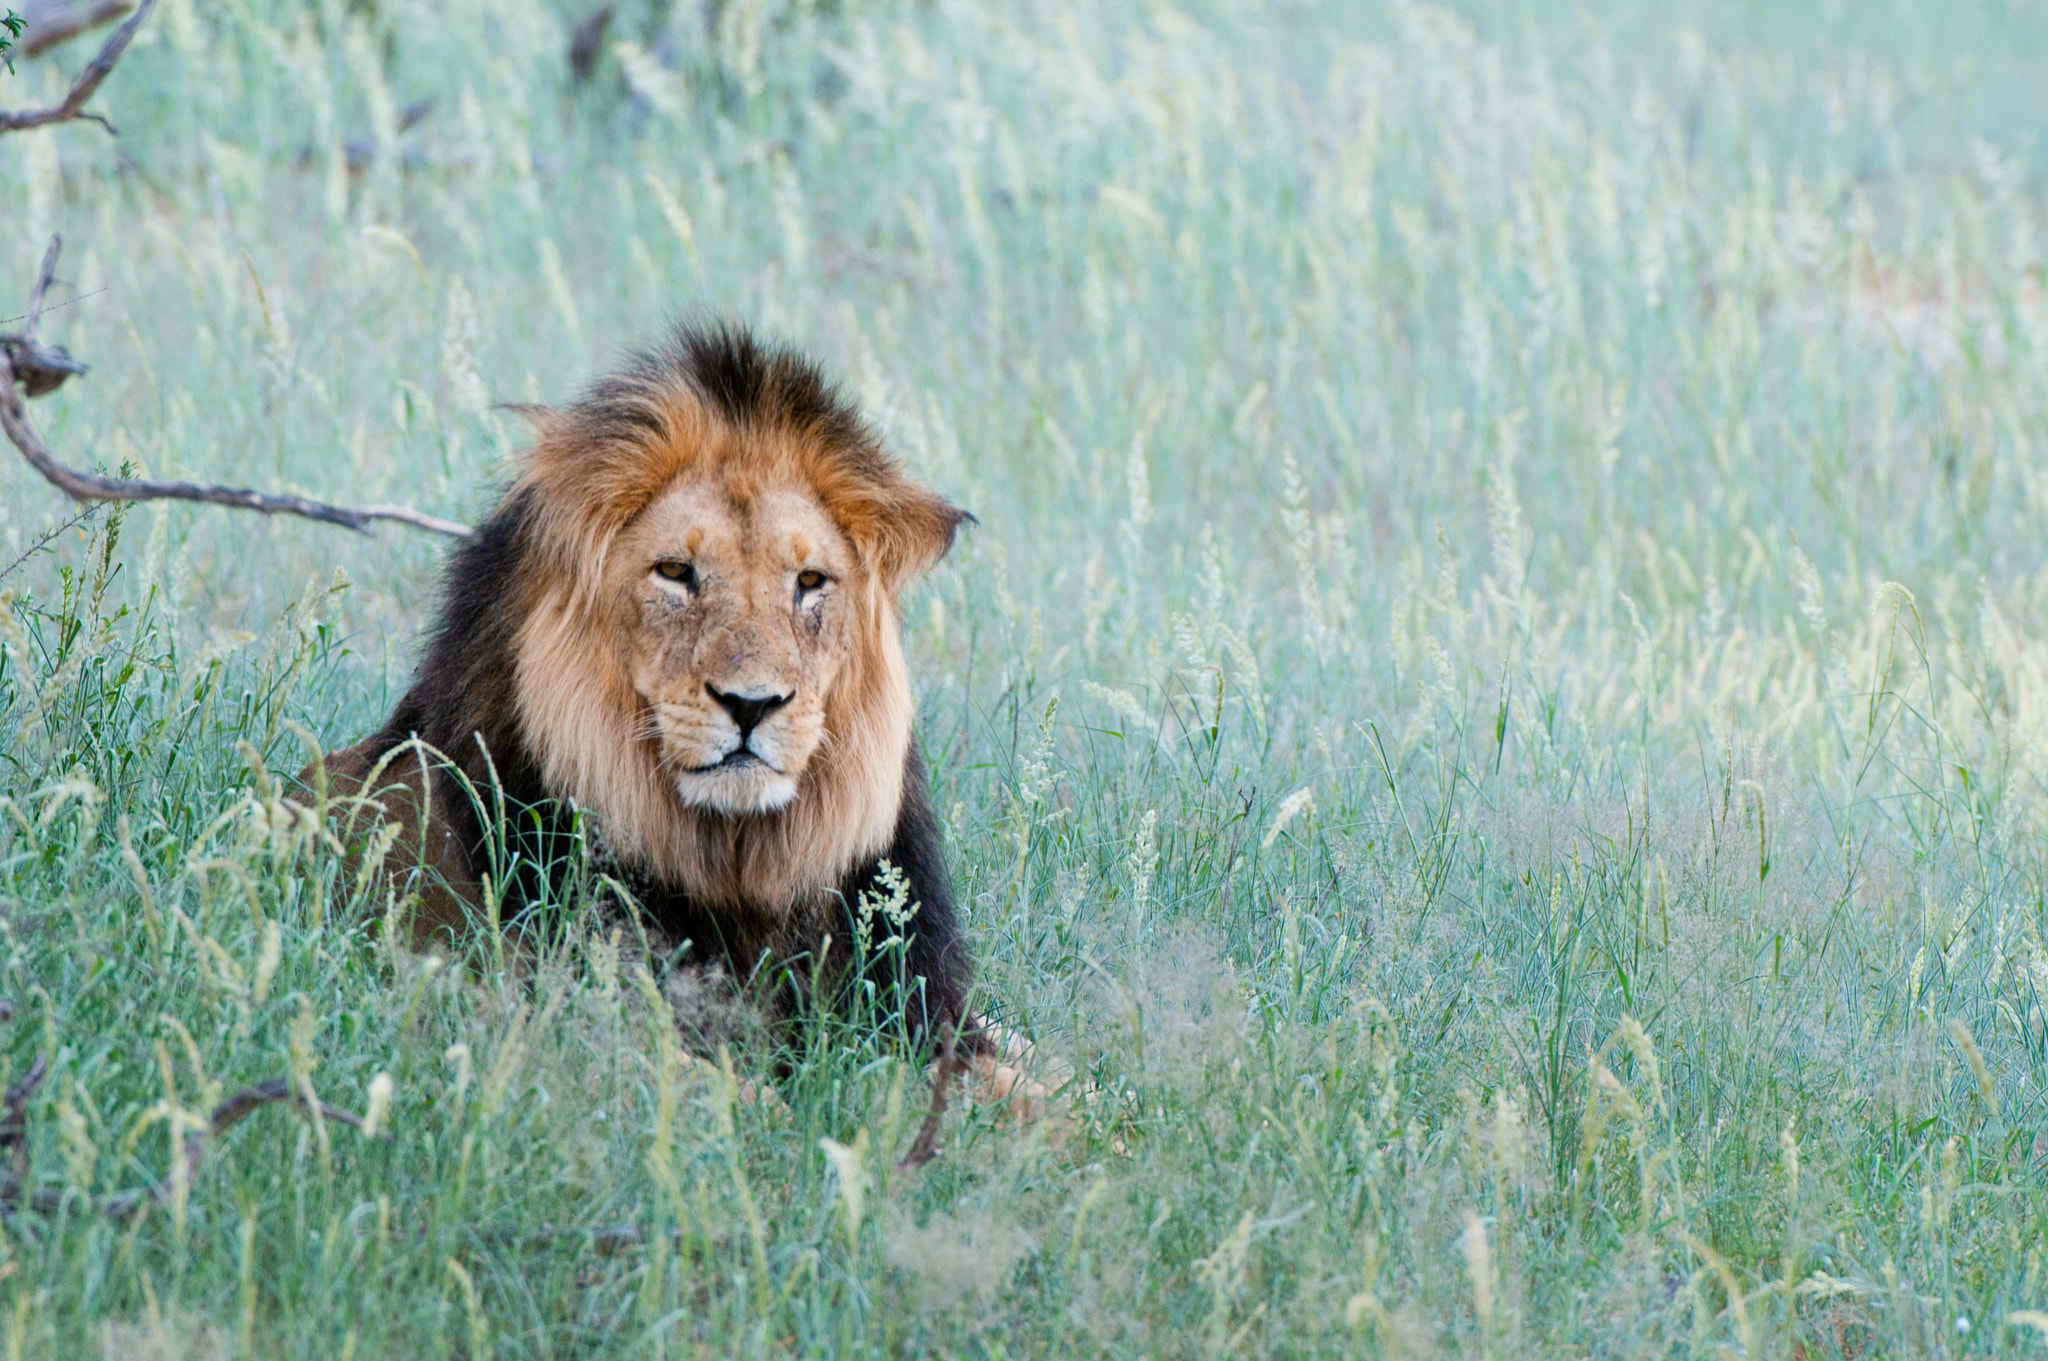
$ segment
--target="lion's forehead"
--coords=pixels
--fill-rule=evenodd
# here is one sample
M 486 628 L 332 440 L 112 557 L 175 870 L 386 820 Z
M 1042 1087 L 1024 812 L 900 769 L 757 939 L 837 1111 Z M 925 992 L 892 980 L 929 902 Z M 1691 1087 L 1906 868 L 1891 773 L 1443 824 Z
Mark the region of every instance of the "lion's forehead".
M 647 581 L 635 590 L 647 607 L 640 616 L 636 685 L 649 701 L 700 709 L 708 704 L 706 683 L 725 691 L 779 690 L 793 696 L 776 721 L 785 722 L 824 703 L 823 689 L 849 641 L 838 623 L 828 624 L 818 609 L 793 610 L 792 577 L 812 569 L 838 579 L 854 567 L 853 553 L 816 496 L 803 486 L 754 485 L 737 488 L 713 477 L 679 481 L 662 492 L 622 536 L 612 569 L 621 577 Z M 695 571 L 691 607 L 677 609 L 678 595 L 648 575 L 656 563 L 685 560 Z
M 620 565 L 637 574 L 647 562 L 674 557 L 748 578 L 758 574 L 778 580 L 785 571 L 813 569 L 837 574 L 850 568 L 852 555 L 846 540 L 814 493 L 799 487 L 773 487 L 742 496 L 717 481 L 690 481 L 671 486 L 653 501 L 624 535 L 630 561 Z

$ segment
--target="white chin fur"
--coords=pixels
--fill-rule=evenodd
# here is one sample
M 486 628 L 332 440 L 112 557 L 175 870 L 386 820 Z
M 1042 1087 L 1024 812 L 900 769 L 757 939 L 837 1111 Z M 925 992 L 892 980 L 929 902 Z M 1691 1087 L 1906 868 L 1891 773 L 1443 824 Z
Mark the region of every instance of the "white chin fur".
M 750 816 L 773 812 L 789 804 L 796 797 L 797 785 L 792 778 L 763 767 L 747 770 L 691 773 L 680 776 L 676 782 L 677 793 L 685 804 L 730 816 Z

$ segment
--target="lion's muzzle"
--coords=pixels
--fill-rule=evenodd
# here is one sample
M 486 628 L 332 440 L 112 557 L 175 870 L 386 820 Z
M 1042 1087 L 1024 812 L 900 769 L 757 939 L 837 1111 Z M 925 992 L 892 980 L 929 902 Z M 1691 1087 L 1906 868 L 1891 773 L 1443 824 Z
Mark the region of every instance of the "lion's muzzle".
M 814 744 L 802 737 L 809 705 L 796 703 L 796 690 L 768 684 L 721 686 L 704 681 L 697 696 L 679 703 L 664 704 L 658 709 L 677 794 L 687 804 L 737 816 L 771 812 L 788 804 L 797 794 L 797 780 Z

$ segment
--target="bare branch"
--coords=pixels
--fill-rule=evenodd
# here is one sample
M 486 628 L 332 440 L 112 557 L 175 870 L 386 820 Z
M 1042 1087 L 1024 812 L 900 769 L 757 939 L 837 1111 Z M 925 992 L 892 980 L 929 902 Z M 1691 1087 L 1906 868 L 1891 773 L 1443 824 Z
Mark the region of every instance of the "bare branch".
M 25 1112 L 28 1099 L 40 1085 L 47 1073 L 47 1057 L 39 1052 L 28 1073 L 7 1087 L 0 1109 L 0 1151 L 12 1150 L 13 1154 L 6 1176 L 17 1180 L 26 1171 Z
M 287 1100 L 303 1111 L 316 1108 L 320 1117 L 361 1130 L 363 1117 L 321 1101 L 306 1101 L 310 1089 L 296 1089 L 287 1078 L 275 1077 L 266 1083 L 257 1083 L 216 1104 L 205 1128 L 184 1136 L 184 1186 L 189 1187 L 199 1179 L 199 1170 L 215 1140 L 243 1122 L 256 1107 Z M 34 1065 L 6 1090 L 4 1101 L 0 1101 L 0 1152 L 13 1151 L 7 1169 L 0 1169 L 0 1210 L 19 1210 L 27 1200 L 27 1208 L 48 1214 L 61 1209 L 68 1193 L 47 1187 L 24 1197 L 19 1185 L 29 1174 L 29 1145 L 25 1140 L 29 1102 L 49 1070 L 49 1060 L 38 1053 Z M 152 1201 L 170 1201 L 170 1178 L 151 1191 L 122 1191 L 97 1203 L 101 1214 L 112 1220 L 124 1220 Z
M 94 0 L 88 5 L 72 0 L 21 0 L 21 18 L 26 21 L 26 30 L 21 40 L 20 50 L 23 55 L 33 57 L 89 29 L 99 27 L 129 14 L 134 8 L 133 0 Z
M 31 293 L 25 328 L 18 334 L 0 334 L 0 355 L 4 355 L 30 398 L 38 397 L 54 390 L 70 377 L 81 376 L 87 371 L 86 366 L 72 358 L 62 347 L 41 345 L 36 338 L 48 291 L 54 280 L 56 265 L 62 242 L 61 234 L 53 234 Z
M 0 1148 L 9 1147 L 22 1129 L 22 1116 L 27 1100 L 40 1085 L 47 1071 L 46 1055 L 38 1054 L 29 1072 L 9 1086 L 5 1091 L 4 1106 L 0 1106 Z
M 692 1230 L 676 1224 L 661 1230 L 644 1230 L 633 1222 L 605 1224 L 561 1224 L 545 1221 L 531 1229 L 518 1226 L 480 1226 L 471 1231 L 481 1242 L 528 1249 L 545 1249 L 560 1243 L 585 1243 L 601 1256 L 610 1257 L 663 1238 L 673 1245 L 692 1240 L 707 1249 L 733 1249 L 743 1240 L 745 1230 L 741 1224 Z
M 24 458 L 48 481 L 77 500 L 128 502 L 182 500 L 221 505 L 269 514 L 290 514 L 366 533 L 373 521 L 388 520 L 459 538 L 469 537 L 469 527 L 404 506 L 386 503 L 352 507 L 332 505 L 299 496 L 277 495 L 211 484 L 108 477 L 80 472 L 57 460 L 29 417 L 24 397 L 38 397 L 56 389 L 69 377 L 83 374 L 87 368 L 59 347 L 40 344 L 35 337 L 61 247 L 61 236 L 52 238 L 31 296 L 26 328 L 19 334 L 0 334 L 0 428 Z M 154 0 L 144 0 L 138 19 Z
M 53 237 L 32 295 L 25 332 L 0 335 L 0 428 L 31 466 L 56 487 L 82 502 L 176 500 L 193 501 L 273 514 L 290 514 L 366 533 L 373 521 L 388 520 L 459 538 L 469 537 L 469 527 L 401 505 L 336 506 L 299 496 L 278 495 L 211 484 L 110 477 L 78 471 L 57 460 L 29 417 L 24 397 L 39 397 L 87 369 L 59 347 L 42 345 L 34 337 L 54 272 L 62 238 Z
M 558 1225 L 551 1222 L 544 1222 L 533 1230 L 517 1229 L 478 1230 L 478 1236 L 485 1241 L 535 1249 L 547 1248 L 561 1241 L 586 1241 L 602 1256 L 612 1256 L 629 1249 L 640 1247 L 651 1236 L 632 1223 L 604 1225 Z M 679 1242 L 685 1237 L 680 1227 L 672 1227 L 666 1231 L 671 1242 Z M 713 1242 L 721 1236 L 713 1234 Z
M 28 1169 L 28 1149 L 25 1139 L 27 1102 L 47 1074 L 47 1057 L 39 1052 L 28 1073 L 8 1086 L 0 1103 L 0 1152 L 9 1153 L 5 1166 L 0 1168 L 0 1204 L 13 1197 Z
M 178 499 L 275 514 L 289 514 L 362 532 L 377 520 L 391 521 L 458 538 L 469 538 L 470 528 L 402 505 L 384 503 L 353 507 L 333 505 L 294 495 L 278 495 L 212 484 L 111 477 L 79 472 L 56 459 L 30 420 L 8 343 L 0 340 L 0 428 L 28 462 L 49 482 L 77 500 L 131 502 Z
M 37 280 L 31 291 L 25 327 L 20 335 L 29 346 L 34 345 L 44 307 L 46 294 L 54 279 L 55 271 L 62 244 L 62 234 L 53 234 L 44 256 Z
M 613 10 L 608 4 L 593 11 L 575 25 L 567 55 L 574 82 L 579 86 L 588 83 L 595 71 L 606 31 L 613 18 Z
M 0 113 L 0 132 L 16 131 L 83 118 L 98 122 L 111 133 L 115 130 L 102 116 L 85 112 L 83 107 L 111 71 L 154 6 L 155 0 L 141 0 L 135 11 L 108 39 L 99 52 L 78 76 L 62 102 L 43 109 Z
M 906 1171 L 921 1168 L 935 1157 L 938 1151 L 937 1140 L 948 1099 L 947 1090 L 952 1080 L 964 1071 L 966 1064 L 958 1055 L 957 1036 L 954 1026 L 946 1025 L 943 1049 L 934 1070 L 930 1103 L 927 1113 L 911 1146 L 899 1164 L 899 1168 Z
M 183 1185 L 193 1186 L 211 1144 L 260 1106 L 288 1101 L 304 1112 L 312 1108 L 302 1093 L 286 1078 L 276 1078 L 238 1090 L 215 1108 L 206 1129 L 187 1134 L 182 1151 L 184 1170 Z M 169 1203 L 172 1180 L 168 1178 L 151 1191 L 135 1190 L 108 1197 L 98 1208 L 110 1218 L 126 1219 L 152 1201 Z M 320 1117 L 362 1129 L 363 1120 L 352 1113 L 320 1102 L 315 1103 Z M 34 1198 L 40 1209 L 49 1193 L 44 1191 Z
M 282 1102 L 292 1102 L 303 1111 L 316 1104 L 320 1117 L 360 1129 L 364 1123 L 360 1117 L 322 1102 L 309 1104 L 305 1095 L 286 1078 L 275 1078 L 239 1090 L 216 1107 L 210 1118 L 208 1129 L 187 1135 L 184 1146 L 186 1183 L 189 1187 L 196 1177 L 210 1144 L 261 1106 Z

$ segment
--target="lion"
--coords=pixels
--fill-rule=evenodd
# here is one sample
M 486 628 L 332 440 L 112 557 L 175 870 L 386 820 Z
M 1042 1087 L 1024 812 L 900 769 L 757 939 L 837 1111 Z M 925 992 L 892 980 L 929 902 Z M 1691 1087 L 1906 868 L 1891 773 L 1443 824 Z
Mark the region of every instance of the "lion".
M 562 409 L 521 408 L 534 433 L 498 506 L 447 562 L 439 617 L 415 680 L 376 734 L 309 767 L 304 780 L 335 806 L 353 805 L 398 825 L 399 868 L 419 871 L 416 939 L 459 934 L 494 894 L 508 917 L 537 897 L 552 838 L 577 823 L 663 936 L 685 944 L 683 962 L 746 979 L 787 960 L 845 975 L 861 909 L 888 893 L 905 911 L 901 998 L 914 1042 L 950 1059 L 955 1035 L 1003 1095 L 1018 1080 L 995 1069 L 1003 1044 L 967 1006 L 973 966 L 961 933 L 917 741 L 897 606 L 903 588 L 946 555 L 969 514 L 905 476 L 858 413 L 806 358 L 725 325 L 685 326 Z

